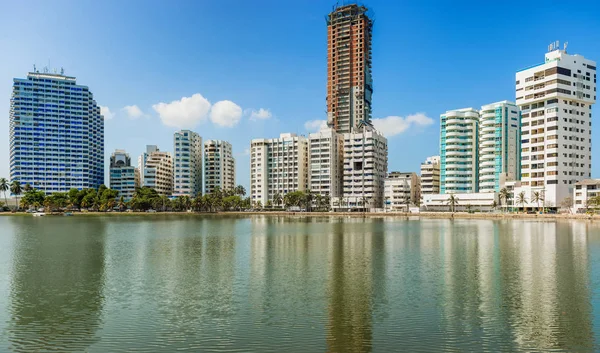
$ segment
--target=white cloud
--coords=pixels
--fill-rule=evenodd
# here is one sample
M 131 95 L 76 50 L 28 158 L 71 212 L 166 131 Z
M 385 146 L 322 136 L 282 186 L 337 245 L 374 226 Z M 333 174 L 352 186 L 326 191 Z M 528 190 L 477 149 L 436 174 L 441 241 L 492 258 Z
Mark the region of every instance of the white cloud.
M 163 103 L 163 102 L 153 105 L 152 107 L 159 115 L 163 123 L 168 126 L 179 128 L 192 128 L 205 120 L 208 115 L 211 105 L 209 101 L 200 94 L 196 93 L 190 97 L 183 97 L 179 100 L 173 101 L 170 103 Z
M 104 117 L 105 120 L 109 120 L 114 118 L 114 113 L 110 111 L 109 107 L 105 106 L 101 106 L 100 105 L 101 113 Z
M 313 120 L 305 122 L 304 126 L 307 131 L 312 132 L 316 132 L 322 129 L 327 127 L 327 121 L 325 120 Z
M 126 106 L 122 109 L 125 111 L 129 118 L 133 119 L 137 119 L 146 116 L 142 111 L 137 105 L 128 105 L 130 106 Z
M 228 100 L 224 100 L 218 102 L 213 105 L 210 114 L 210 120 L 215 124 L 224 127 L 232 127 L 238 124 L 242 116 L 243 111 L 241 107 L 234 103 Z
M 270 119 L 272 117 L 272 113 L 267 109 L 261 108 L 257 111 L 258 110 L 251 110 L 250 114 L 250 118 L 249 118 L 251 121 L 264 120 Z
M 433 124 L 434 120 L 428 117 L 423 113 L 416 113 L 418 114 L 409 115 L 405 118 L 398 116 L 390 116 L 383 118 L 377 119 L 373 119 L 372 122 L 376 129 L 382 133 L 387 137 L 391 137 L 402 133 L 408 129 L 412 126 L 425 126 Z

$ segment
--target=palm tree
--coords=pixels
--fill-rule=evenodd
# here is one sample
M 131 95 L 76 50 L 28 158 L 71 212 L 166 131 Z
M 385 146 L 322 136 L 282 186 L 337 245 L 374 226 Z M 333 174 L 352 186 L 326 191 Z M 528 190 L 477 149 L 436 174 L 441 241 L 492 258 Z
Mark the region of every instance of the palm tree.
M 510 193 L 506 187 L 502 189 L 501 189 L 498 196 L 499 197 L 500 205 L 501 207 L 503 199 L 505 201 L 505 205 L 507 205 L 508 201 L 510 198 Z
M 124 198 L 122 195 L 119 200 L 118 205 L 119 211 L 121 211 L 122 212 L 125 207 L 125 203 Z
M 307 190 L 304 197 L 305 201 L 305 207 L 306 211 L 311 212 L 312 210 L 312 203 L 314 196 L 314 195 L 311 190 Z
M 539 212 L 540 210 L 540 208 L 539 203 L 543 201 L 544 200 L 542 194 L 538 191 L 534 191 L 532 195 L 532 200 L 530 201 L 537 203 L 538 209 Z
M 454 194 L 450 194 L 449 198 L 447 200 L 447 204 L 450 206 L 451 212 L 455 213 L 455 208 L 457 204 L 458 206 L 458 199 Z
M 26 193 L 32 191 L 33 191 L 33 187 L 28 183 L 26 183 L 23 189 L 23 192 Z
M 5 203 L 8 208 L 8 205 L 6 193 L 9 189 L 9 184 L 7 179 L 5 178 L 0 178 L 0 192 L 1 190 L 4 194 Z
M 516 200 L 518 205 L 521 205 L 523 208 L 525 203 L 526 205 L 528 202 L 525 196 L 525 192 L 523 191 L 521 191 L 518 196 L 517 200 Z
M 235 194 L 240 196 L 242 197 L 246 195 L 246 191 L 244 187 L 245 186 L 239 185 L 234 188 Z
M 282 195 L 278 192 L 274 195 L 274 201 L 277 206 L 280 206 L 283 201 L 283 199 Z
M 11 193 L 16 196 L 16 210 L 20 209 L 19 208 L 19 197 L 22 193 L 22 189 L 19 181 L 13 181 L 10 186 Z
M 493 211 L 494 210 L 498 207 L 498 202 L 497 204 L 496 200 L 494 200 L 491 207 L 492 207 Z

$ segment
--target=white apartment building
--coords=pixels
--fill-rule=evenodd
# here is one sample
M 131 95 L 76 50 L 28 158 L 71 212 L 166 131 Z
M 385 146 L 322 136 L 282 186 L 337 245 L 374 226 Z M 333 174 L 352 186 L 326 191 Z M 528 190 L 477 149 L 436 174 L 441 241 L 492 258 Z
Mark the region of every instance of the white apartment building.
M 440 156 L 432 156 L 427 158 L 425 162 L 421 163 L 420 172 L 421 191 L 421 195 L 426 194 L 440 194 Z
M 118 197 L 122 197 L 127 201 L 132 200 L 136 188 L 140 186 L 140 177 L 139 170 L 133 166 L 131 166 L 131 159 L 129 155 L 126 151 L 117 149 L 110 157 L 110 188 L 119 191 Z
M 146 164 L 148 157 L 151 153 L 159 151 L 159 150 L 158 146 L 154 145 L 147 145 L 146 148 L 146 152 L 142 153 L 138 158 L 138 168 L 140 179 L 140 185 L 144 186 L 144 172 Z
M 585 213 L 588 208 L 594 209 L 595 207 L 593 200 L 596 196 L 600 195 L 600 179 L 586 179 L 576 183 L 573 192 L 573 213 Z
M 170 153 L 166 152 L 156 151 L 148 154 L 143 172 L 143 186 L 149 187 L 154 189 L 161 195 L 171 196 L 173 192 L 173 159 Z
M 451 110 L 441 115 L 440 154 L 440 194 L 461 193 L 473 193 L 478 191 L 478 167 L 479 111 L 473 108 L 463 108 L 465 109 Z
M 223 190 L 227 190 L 235 188 L 235 160 L 233 157 L 232 146 L 229 142 L 221 140 L 207 140 L 204 144 L 204 192 L 207 194 L 212 193 L 216 186 Z
M 332 200 L 334 210 L 367 210 L 383 208 L 384 181 L 387 175 L 388 152 L 387 139 L 370 125 L 363 123 L 352 132 L 343 134 L 344 144 L 343 186 L 342 197 Z
M 343 140 L 342 135 L 337 133 L 334 128 L 325 128 L 318 132 L 310 134 L 308 139 L 309 149 L 309 188 L 312 192 L 323 196 L 328 195 L 332 198 L 341 196 L 342 192 L 343 152 Z
M 263 207 L 270 201 L 275 205 L 274 198 L 277 193 L 283 196 L 289 192 L 307 190 L 308 184 L 308 141 L 306 137 L 290 133 L 282 133 L 279 138 L 267 139 L 252 139 L 251 144 L 251 199 L 254 204 L 260 202 Z
M 567 54 L 566 48 L 560 49 L 558 42 L 551 45 L 543 63 L 517 72 L 516 77 L 516 103 L 520 107 L 522 116 L 521 149 L 521 186 L 515 189 L 515 195 L 523 191 L 530 200 L 533 192 L 537 191 L 543 193 L 545 207 L 558 207 L 563 199 L 572 194 L 572 186 L 579 181 L 591 177 L 591 109 L 596 100 L 596 63 L 581 56 Z
M 404 173 L 400 172 L 390 172 L 384 182 L 384 209 L 387 211 L 399 211 L 408 212 L 410 207 L 411 206 L 420 204 L 420 194 L 421 184 L 420 179 L 415 172 L 408 172 Z
M 479 192 L 499 192 L 504 186 L 507 180 L 518 180 L 520 176 L 520 121 L 519 110 L 515 103 L 507 101 L 502 101 L 482 106 L 480 113 L 479 128 Z
M 173 192 L 173 196 L 187 196 L 194 197 L 202 192 L 202 139 L 200 135 L 195 132 L 188 130 L 182 130 L 174 133 L 174 169 Z

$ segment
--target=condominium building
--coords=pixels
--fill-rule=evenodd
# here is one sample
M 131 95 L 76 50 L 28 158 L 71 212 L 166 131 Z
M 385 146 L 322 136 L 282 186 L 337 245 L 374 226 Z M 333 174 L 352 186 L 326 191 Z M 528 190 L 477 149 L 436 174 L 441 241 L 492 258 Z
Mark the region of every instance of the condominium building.
M 171 196 L 173 192 L 173 159 L 171 154 L 167 152 L 162 152 L 157 150 L 148 154 L 143 172 L 143 186 L 149 187 L 154 189 L 161 195 Z
M 314 193 L 325 196 L 338 197 L 342 194 L 343 153 L 343 140 L 342 135 L 337 133 L 333 128 L 325 128 L 318 132 L 310 134 L 308 139 L 309 149 L 309 189 Z
M 118 197 L 122 197 L 127 201 L 132 200 L 136 188 L 140 186 L 140 178 L 138 169 L 131 165 L 131 159 L 128 153 L 123 150 L 116 149 L 112 154 L 110 158 L 110 188 L 118 191 L 119 193 Z
M 343 187 L 342 197 L 333 200 L 333 209 L 351 210 L 356 209 L 368 210 L 376 208 L 383 208 L 384 181 L 387 175 L 388 150 L 386 138 L 369 124 L 361 124 L 354 132 L 343 134 L 344 144 Z
M 366 7 L 353 4 L 336 7 L 326 18 L 328 30 L 328 66 L 327 89 L 327 117 L 328 125 L 340 133 L 349 133 L 362 122 L 369 122 L 371 117 L 371 105 L 373 89 L 371 71 L 371 38 L 373 22 L 368 16 Z
M 440 194 L 440 156 L 432 156 L 427 158 L 425 162 L 421 164 L 420 171 L 421 195 L 426 194 Z
M 104 183 L 104 119 L 89 87 L 76 84 L 76 78 L 57 73 L 49 73 L 46 68 L 42 74 L 34 68 L 34 72 L 29 72 L 25 79 L 15 77 L 10 101 L 9 122 L 10 148 L 10 179 L 19 182 L 23 185 L 27 184 L 48 194 L 56 192 L 66 192 L 71 189 L 97 188 Z
M 279 138 L 267 139 L 252 139 L 251 144 L 251 199 L 254 204 L 261 203 L 264 207 L 269 200 L 275 205 L 274 198 L 277 194 L 283 196 L 292 191 L 306 191 L 308 184 L 308 142 L 306 137 L 290 133 L 283 133 Z
M 235 188 L 236 184 L 235 165 L 235 160 L 233 157 L 232 146 L 229 142 L 221 140 L 207 140 L 204 144 L 204 192 L 207 194 L 213 192 L 214 188 L 218 187 L 223 190 L 229 190 Z
M 513 103 L 507 100 L 482 106 L 480 111 L 479 128 L 479 192 L 499 192 L 507 180 L 518 180 L 520 176 L 520 116 L 518 107 Z
M 147 145 L 146 148 L 146 152 L 142 153 L 138 158 L 138 169 L 140 177 L 140 183 L 143 187 L 144 183 L 144 172 L 146 164 L 146 162 L 150 154 L 159 151 L 159 150 L 158 146 L 154 145 Z
M 522 116 L 521 149 L 521 187 L 516 192 L 524 191 L 529 200 L 534 191 L 542 192 L 546 208 L 559 206 L 562 200 L 572 194 L 572 188 L 575 183 L 591 177 L 591 131 L 592 123 L 591 116 L 592 106 L 596 100 L 596 63 L 579 55 L 567 54 L 566 48 L 560 49 L 558 41 L 550 46 L 543 63 L 517 72 L 516 77 L 516 103 L 520 107 Z
M 173 196 L 187 196 L 194 197 L 202 192 L 202 138 L 195 132 L 188 130 L 182 130 L 174 133 L 174 169 L 173 192 Z
M 420 204 L 420 196 L 421 184 L 420 179 L 415 172 L 390 172 L 384 182 L 384 207 L 386 211 L 403 211 L 408 212 L 410 207 Z
M 478 149 L 479 145 L 478 141 L 479 127 L 479 111 L 472 108 L 461 109 L 448 111 L 441 115 L 440 168 L 440 194 L 455 193 L 466 193 L 477 192 L 478 188 Z
M 573 192 L 573 209 L 574 213 L 584 213 L 590 208 L 595 209 L 596 205 L 594 201 L 596 197 L 600 196 L 600 179 L 586 179 L 576 183 Z

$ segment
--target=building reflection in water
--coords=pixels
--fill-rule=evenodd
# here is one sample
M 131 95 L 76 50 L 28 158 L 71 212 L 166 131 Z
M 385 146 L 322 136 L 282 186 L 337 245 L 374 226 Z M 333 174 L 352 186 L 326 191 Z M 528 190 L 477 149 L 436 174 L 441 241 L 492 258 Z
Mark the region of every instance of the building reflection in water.
M 88 347 L 99 339 L 96 334 L 101 325 L 101 314 L 104 303 L 103 291 L 104 277 L 104 222 L 98 219 L 75 220 L 70 224 L 69 233 L 63 232 L 60 220 L 49 218 L 39 222 L 33 222 L 17 217 L 10 217 L 17 230 L 15 236 L 10 298 L 10 311 L 12 319 L 7 329 L 12 352 L 60 351 L 86 351 Z

